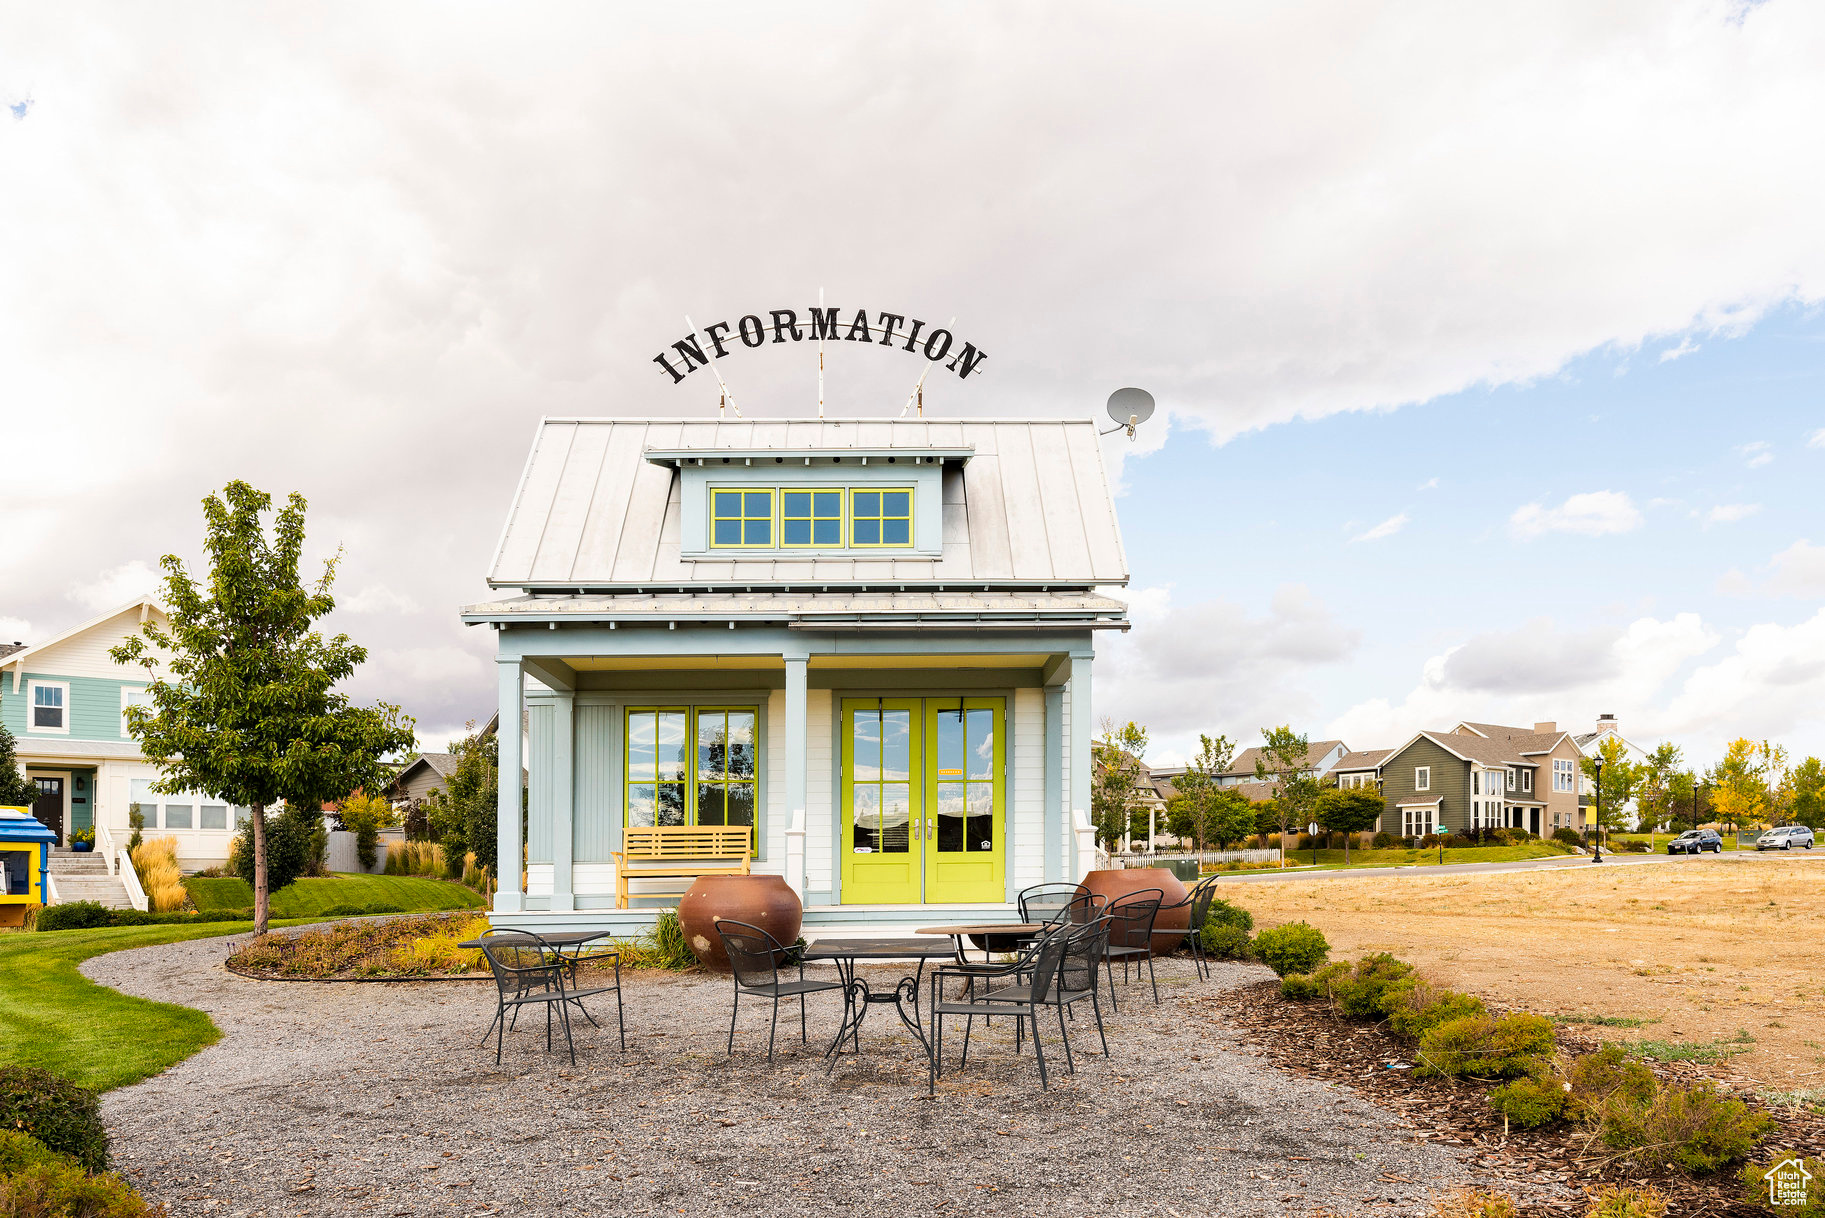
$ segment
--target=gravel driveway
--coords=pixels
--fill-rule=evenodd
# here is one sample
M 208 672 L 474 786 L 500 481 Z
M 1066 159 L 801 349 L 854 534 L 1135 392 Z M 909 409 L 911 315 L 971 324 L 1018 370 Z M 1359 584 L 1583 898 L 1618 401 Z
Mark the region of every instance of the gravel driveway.
M 104 1097 L 118 1167 L 175 1215 L 284 1214 L 796 1214 L 1017 1213 L 1021 1215 L 1423 1213 L 1428 1192 L 1468 1182 L 1471 1173 L 1447 1149 L 1418 1142 L 1397 1118 L 1340 1089 L 1273 1070 L 1183 996 L 1260 979 L 1258 966 L 1218 965 L 1213 983 L 1200 983 L 1188 961 L 1162 961 L 1160 1007 L 1132 986 L 1109 1026 L 1113 1061 L 1082 1055 L 1075 1078 L 1059 1070 L 1042 1093 L 1030 1050 L 1015 1058 L 1010 1030 L 975 1035 L 967 1068 L 949 1073 L 927 1099 L 923 1052 L 888 1010 L 876 1009 L 863 1028 L 863 1057 L 845 1058 L 828 1080 L 819 1056 L 840 1015 L 834 995 L 813 996 L 810 1050 L 781 1034 L 786 1050 L 771 1068 L 765 1060 L 766 1006 L 744 1007 L 734 1060 L 723 1056 L 730 997 L 726 979 L 639 974 L 628 981 L 629 1052 L 617 1052 L 611 1031 L 581 1027 L 576 1069 L 528 1032 L 510 1036 L 503 1065 L 476 1045 L 495 1003 L 488 983 L 338 984 L 253 982 L 221 968 L 230 941 L 216 938 L 110 954 L 84 964 L 88 977 L 126 992 L 204 1009 L 222 1026 L 224 1040 L 155 1078 Z

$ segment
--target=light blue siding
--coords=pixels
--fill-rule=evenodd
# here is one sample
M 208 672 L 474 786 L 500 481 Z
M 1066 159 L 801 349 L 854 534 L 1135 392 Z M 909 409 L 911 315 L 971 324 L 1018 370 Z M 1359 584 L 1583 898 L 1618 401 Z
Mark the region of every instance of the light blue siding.
M 144 680 L 122 680 L 67 676 L 27 671 L 15 695 L 11 672 L 0 675 L 0 721 L 17 737 L 24 738 L 32 736 L 109 741 L 128 739 L 123 730 L 121 704 L 123 686 L 143 687 Z M 30 730 L 31 684 L 35 680 L 67 684 L 66 712 L 70 728 L 68 734 Z
M 619 713 L 616 706 L 579 703 L 576 710 L 576 734 L 574 824 L 575 862 L 611 862 L 611 852 L 618 847 L 618 774 L 611 747 Z

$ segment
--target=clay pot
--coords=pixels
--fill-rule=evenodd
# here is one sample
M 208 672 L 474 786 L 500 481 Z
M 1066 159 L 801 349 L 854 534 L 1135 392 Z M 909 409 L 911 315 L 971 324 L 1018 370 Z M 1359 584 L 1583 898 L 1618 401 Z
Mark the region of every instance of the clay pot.
M 714 925 L 717 919 L 731 919 L 766 929 L 781 945 L 790 946 L 799 936 L 803 910 L 801 901 L 780 875 L 760 874 L 752 875 L 700 876 L 679 901 L 678 916 L 688 945 L 706 969 L 726 974 L 732 970 Z
M 1183 902 L 1188 895 L 1188 890 L 1169 868 L 1152 867 L 1099 870 L 1091 870 L 1081 882 L 1092 892 L 1104 896 L 1110 903 L 1133 892 L 1157 888 L 1162 891 L 1162 909 L 1155 923 L 1156 936 L 1166 932 L 1176 932 L 1180 938 L 1189 927 L 1189 907 L 1174 909 L 1164 908 Z M 1166 950 L 1166 940 L 1160 939 L 1155 943 L 1156 950 Z

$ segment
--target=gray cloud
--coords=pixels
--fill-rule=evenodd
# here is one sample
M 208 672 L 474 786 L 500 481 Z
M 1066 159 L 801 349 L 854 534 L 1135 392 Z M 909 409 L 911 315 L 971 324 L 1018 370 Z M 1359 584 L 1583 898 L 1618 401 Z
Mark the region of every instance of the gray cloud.
M 1497 695 L 1551 693 L 1583 687 L 1613 678 L 1620 670 L 1616 647 L 1619 632 L 1612 627 L 1570 632 L 1559 632 L 1549 619 L 1534 619 L 1515 631 L 1480 634 L 1445 655 L 1439 685 L 1440 689 Z

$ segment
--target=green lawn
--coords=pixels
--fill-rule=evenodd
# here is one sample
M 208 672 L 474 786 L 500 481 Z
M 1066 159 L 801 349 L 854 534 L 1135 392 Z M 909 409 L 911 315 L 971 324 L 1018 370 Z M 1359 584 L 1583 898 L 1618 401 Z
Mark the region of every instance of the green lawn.
M 457 883 L 412 876 L 339 874 L 324 878 L 302 878 L 272 895 L 271 913 L 274 918 L 305 918 L 317 916 L 336 906 L 394 905 L 407 912 L 451 910 L 482 907 L 485 899 L 475 891 Z M 237 877 L 189 877 L 183 881 L 199 911 L 252 908 L 252 887 Z
M 1646 833 L 1605 833 L 1604 838 L 1607 850 L 1610 841 L 1635 841 L 1651 844 L 1654 852 L 1664 852 L 1666 844 L 1670 839 L 1677 836 L 1677 832 L 1662 832 L 1651 836 Z M 1735 833 L 1722 833 L 1723 850 L 1732 851 L 1738 849 Z
M 1443 858 L 1445 865 L 1475 863 L 1518 861 L 1566 856 L 1565 849 L 1554 844 L 1535 841 L 1517 845 L 1445 848 Z M 1439 865 L 1441 853 L 1436 849 L 1379 848 L 1375 849 L 1351 849 L 1348 867 L 1390 867 Z M 1340 869 L 1345 866 L 1344 850 L 1321 849 L 1316 852 L 1318 868 Z M 1288 851 L 1286 858 L 1289 866 L 1311 867 L 1313 857 L 1312 850 Z
M 76 969 L 81 960 L 118 950 L 250 931 L 251 923 L 215 923 L 196 925 L 159 925 L 50 932 L 0 932 L 0 1064 L 38 1066 L 100 1091 L 126 1085 L 158 1073 L 219 1039 L 221 1034 L 206 1013 L 190 1008 L 132 997 L 89 981 Z

